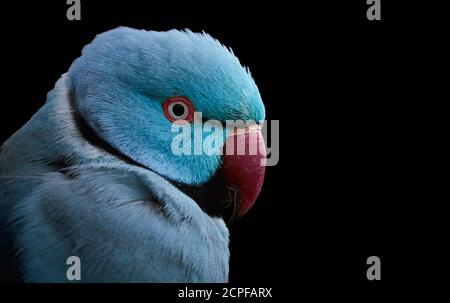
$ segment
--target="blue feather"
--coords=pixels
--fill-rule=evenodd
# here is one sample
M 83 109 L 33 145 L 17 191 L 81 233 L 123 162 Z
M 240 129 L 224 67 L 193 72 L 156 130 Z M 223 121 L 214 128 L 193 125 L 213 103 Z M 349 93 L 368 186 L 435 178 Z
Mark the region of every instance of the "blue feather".
M 80 257 L 83 282 L 227 282 L 229 256 L 228 241 L 229 233 L 222 219 L 209 216 L 188 196 L 173 185 L 173 181 L 194 185 L 203 184 L 213 176 L 221 164 L 220 156 L 174 156 L 169 148 L 172 140 L 171 125 L 162 112 L 162 102 L 172 96 L 187 96 L 205 117 L 221 121 L 243 119 L 264 120 L 264 108 L 256 84 L 232 53 L 207 34 L 198 34 L 187 31 L 151 32 L 126 28 L 119 28 L 97 36 L 94 41 L 83 49 L 82 55 L 61 78 L 49 94 L 45 105 L 19 130 L 2 145 L 0 158 L 0 265 L 13 263 L 22 280 L 32 282 L 66 282 L 66 259 L 73 255 Z M 109 150 L 86 138 L 79 121 L 85 122 L 100 140 L 113 148 Z
M 201 112 L 204 118 L 222 121 L 239 119 L 259 121 L 265 118 L 264 107 L 257 87 L 254 81 L 232 53 L 209 35 L 174 30 L 166 32 L 158 32 L 138 30 L 127 28 L 119 28 L 97 36 L 94 41 L 83 49 L 82 56 L 74 62 L 68 74 L 74 88 L 77 109 L 89 124 L 101 138 L 137 162 L 171 179 L 188 184 L 202 184 L 212 176 L 220 164 L 220 157 L 202 156 L 194 156 L 180 157 L 172 155 L 170 147 L 174 134 L 169 133 L 171 124 L 164 116 L 161 110 L 161 103 L 171 96 L 187 96 L 194 104 L 196 111 Z

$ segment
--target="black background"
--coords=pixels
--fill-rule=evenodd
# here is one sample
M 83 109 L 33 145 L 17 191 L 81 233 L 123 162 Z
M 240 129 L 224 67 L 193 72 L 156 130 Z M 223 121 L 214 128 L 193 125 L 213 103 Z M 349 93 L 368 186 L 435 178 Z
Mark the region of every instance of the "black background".
M 406 1 L 382 1 L 382 21 L 367 21 L 365 1 L 299 1 L 295 4 L 270 1 L 266 3 L 229 2 L 163 3 L 152 1 L 82 1 L 82 21 L 67 21 L 65 1 L 36 1 L 2 4 L 2 72 L 1 143 L 24 124 L 45 102 L 47 93 L 96 34 L 122 25 L 150 30 L 189 29 L 196 31 L 204 30 L 231 48 L 245 66 L 249 66 L 266 105 L 267 119 L 280 119 L 280 163 L 274 167 L 269 167 L 261 196 L 248 215 L 231 227 L 231 282 L 366 281 L 366 259 L 373 255 L 381 257 L 382 281 L 448 280 L 448 213 L 443 206 L 448 202 L 448 170 L 444 168 L 443 146 L 448 137 L 438 135 L 443 128 L 442 109 L 437 101 L 444 101 L 437 91 L 443 88 L 445 76 L 436 76 L 442 64 L 437 58 L 439 48 L 434 42 L 446 40 L 438 32 L 437 7 L 416 6 Z

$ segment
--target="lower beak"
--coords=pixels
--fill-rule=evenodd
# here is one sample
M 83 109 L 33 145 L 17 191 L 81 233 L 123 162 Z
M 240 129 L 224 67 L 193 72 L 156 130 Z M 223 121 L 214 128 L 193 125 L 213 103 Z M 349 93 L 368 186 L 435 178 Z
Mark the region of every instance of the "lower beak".
M 261 190 L 264 179 L 265 171 L 266 149 L 260 126 L 255 124 L 249 127 L 236 129 L 232 134 L 227 137 L 224 148 L 223 165 L 225 175 L 227 180 L 227 184 L 234 194 L 234 208 L 232 217 L 230 221 L 233 222 L 242 217 L 254 204 Z

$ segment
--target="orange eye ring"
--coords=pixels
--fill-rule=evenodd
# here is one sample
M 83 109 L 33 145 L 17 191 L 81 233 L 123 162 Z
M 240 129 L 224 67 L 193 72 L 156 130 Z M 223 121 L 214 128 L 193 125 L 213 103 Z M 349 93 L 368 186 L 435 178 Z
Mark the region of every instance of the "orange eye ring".
M 163 111 L 165 115 L 168 120 L 174 123 L 182 123 L 185 121 L 189 123 L 193 121 L 194 117 L 194 108 L 192 102 L 188 98 L 181 96 L 173 97 L 167 99 L 162 103 Z

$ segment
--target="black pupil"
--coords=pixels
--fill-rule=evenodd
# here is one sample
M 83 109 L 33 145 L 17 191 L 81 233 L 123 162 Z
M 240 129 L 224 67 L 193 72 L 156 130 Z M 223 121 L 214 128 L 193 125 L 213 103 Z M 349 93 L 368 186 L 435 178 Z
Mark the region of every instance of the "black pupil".
M 185 109 L 183 105 L 179 104 L 175 104 L 172 109 L 173 112 L 175 116 L 179 117 L 184 115 L 185 111 Z

